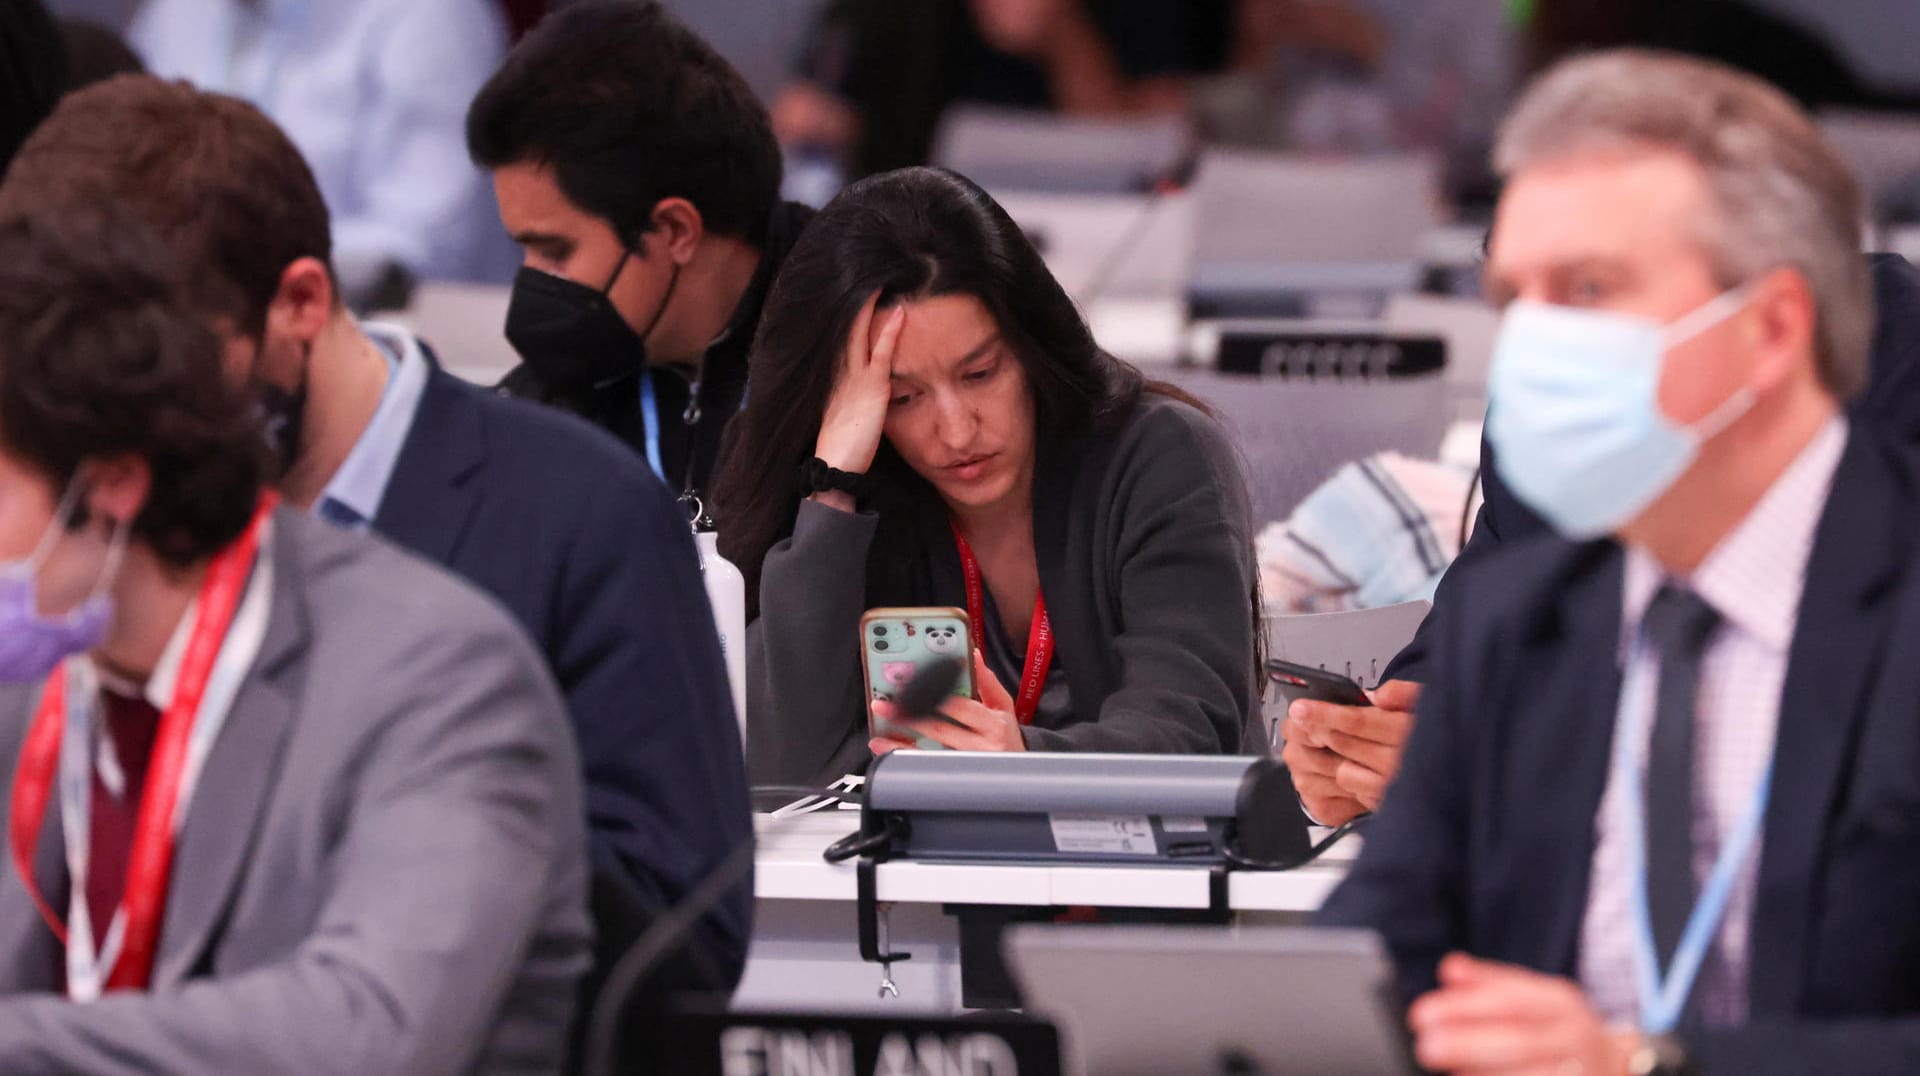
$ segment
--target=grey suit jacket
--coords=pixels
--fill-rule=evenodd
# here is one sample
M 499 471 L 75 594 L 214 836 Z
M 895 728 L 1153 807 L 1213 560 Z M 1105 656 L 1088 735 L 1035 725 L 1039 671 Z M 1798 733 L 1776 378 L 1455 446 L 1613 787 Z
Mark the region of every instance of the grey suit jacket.
M 464 583 L 375 539 L 341 532 L 284 510 L 274 516 L 272 604 L 263 646 L 208 760 L 177 845 L 152 989 L 76 1006 L 58 993 L 62 953 L 9 862 L 0 867 L 0 1072 L 120 1074 L 527 1074 L 556 1072 L 589 944 L 581 782 L 563 703 L 539 656 L 506 614 Z M 37 845 L 36 882 L 57 909 L 67 907 L 58 804 L 53 804 Z M 0 772 L 11 776 L 37 691 L 0 690 Z

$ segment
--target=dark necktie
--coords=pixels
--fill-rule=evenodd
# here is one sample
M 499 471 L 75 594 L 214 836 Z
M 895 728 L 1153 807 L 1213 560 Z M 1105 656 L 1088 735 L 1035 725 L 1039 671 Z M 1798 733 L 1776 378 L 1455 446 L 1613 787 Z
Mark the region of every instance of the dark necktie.
M 86 884 L 86 894 L 96 952 L 104 946 L 106 932 L 123 896 L 129 858 L 150 758 L 157 734 L 161 714 L 143 699 L 102 692 L 104 724 L 125 780 L 123 796 L 112 795 L 95 770 L 89 814 L 89 855 Z
M 1660 661 L 1654 716 L 1648 751 L 1645 800 L 1647 894 L 1656 948 L 1663 967 L 1669 964 L 1695 902 L 1693 822 L 1696 711 L 1702 658 L 1721 617 L 1698 595 L 1669 583 L 1661 586 L 1644 615 L 1642 630 Z

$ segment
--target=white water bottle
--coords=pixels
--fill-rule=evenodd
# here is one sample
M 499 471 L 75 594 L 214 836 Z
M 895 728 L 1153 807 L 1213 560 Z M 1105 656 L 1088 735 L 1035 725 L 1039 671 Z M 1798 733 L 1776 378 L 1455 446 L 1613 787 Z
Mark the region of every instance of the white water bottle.
M 722 650 L 734 707 L 743 743 L 746 735 L 746 633 L 745 580 L 739 569 L 721 555 L 717 547 L 718 533 L 710 531 L 696 532 L 695 538 L 703 576 Z

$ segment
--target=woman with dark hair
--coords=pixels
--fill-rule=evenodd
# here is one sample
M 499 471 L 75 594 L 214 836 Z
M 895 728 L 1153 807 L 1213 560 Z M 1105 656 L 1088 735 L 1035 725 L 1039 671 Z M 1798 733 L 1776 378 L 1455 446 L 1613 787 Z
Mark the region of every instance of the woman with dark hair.
M 917 167 L 850 186 L 802 234 L 770 295 L 750 366 L 749 406 L 739 416 L 716 498 L 722 549 L 746 576 L 749 606 L 749 764 L 755 782 L 826 782 L 905 742 L 867 737 L 867 708 L 919 739 L 958 749 L 1236 753 L 1256 712 L 1257 602 L 1247 497 L 1233 452 L 1213 419 L 1183 397 L 1102 351 L 1023 233 L 981 189 L 953 173 Z M 887 702 L 867 702 L 859 662 L 859 618 L 871 606 L 967 607 L 980 657 L 972 671 L 979 700 L 951 699 L 941 720 L 905 721 Z

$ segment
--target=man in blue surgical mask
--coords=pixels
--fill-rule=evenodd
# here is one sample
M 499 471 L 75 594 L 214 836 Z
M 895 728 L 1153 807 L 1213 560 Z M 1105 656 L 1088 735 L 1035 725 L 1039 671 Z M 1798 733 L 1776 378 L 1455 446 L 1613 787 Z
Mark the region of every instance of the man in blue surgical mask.
M 1809 119 L 1773 88 L 1718 66 L 1645 52 L 1589 56 L 1555 69 L 1528 93 L 1504 128 L 1495 163 L 1506 180 L 1487 273 L 1506 318 L 1495 356 L 1489 433 L 1504 481 L 1555 529 L 1468 569 L 1475 601 L 1446 608 L 1413 737 L 1350 880 L 1328 901 L 1324 921 L 1380 929 L 1398 962 L 1419 1060 L 1432 1071 L 1630 1073 L 1914 1070 L 1920 1063 L 1920 922 L 1901 912 L 1920 900 L 1920 669 L 1902 657 L 1920 646 L 1920 467 L 1868 424 L 1842 415 L 1867 378 L 1871 308 L 1855 183 Z

